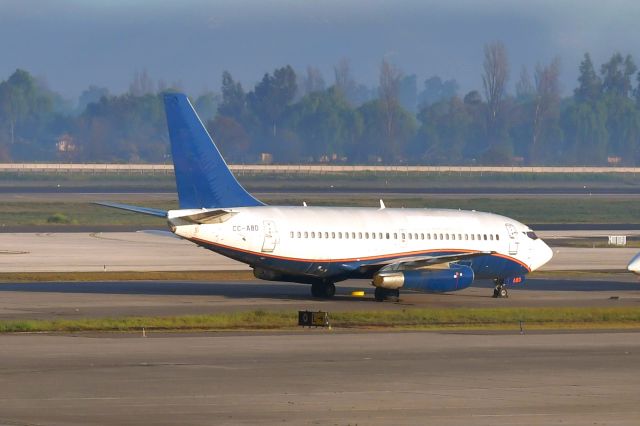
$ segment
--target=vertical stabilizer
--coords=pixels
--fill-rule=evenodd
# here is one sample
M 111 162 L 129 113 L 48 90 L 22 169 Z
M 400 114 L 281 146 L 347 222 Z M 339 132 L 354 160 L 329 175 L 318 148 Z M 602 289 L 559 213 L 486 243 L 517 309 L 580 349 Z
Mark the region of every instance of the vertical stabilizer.
M 264 205 L 252 196 L 240 185 L 231 172 L 204 126 L 197 115 L 186 95 L 173 93 L 164 95 L 164 100 L 180 207 L 181 209 L 202 208 L 220 208 L 254 206 Z

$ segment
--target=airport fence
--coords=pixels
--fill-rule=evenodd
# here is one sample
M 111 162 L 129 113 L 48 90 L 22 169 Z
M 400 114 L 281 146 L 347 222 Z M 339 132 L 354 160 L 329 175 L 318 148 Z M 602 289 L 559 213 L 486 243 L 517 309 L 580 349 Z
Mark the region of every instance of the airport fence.
M 287 165 L 237 164 L 230 166 L 231 170 L 238 174 L 302 174 L 309 175 L 366 173 L 375 174 L 403 174 L 426 173 L 459 174 L 606 174 L 640 174 L 640 168 L 632 167 L 535 167 L 513 166 L 396 166 L 374 165 Z M 0 173 L 44 173 L 121 174 L 162 175 L 173 174 L 173 165 L 165 164 L 87 164 L 65 163 L 0 163 Z

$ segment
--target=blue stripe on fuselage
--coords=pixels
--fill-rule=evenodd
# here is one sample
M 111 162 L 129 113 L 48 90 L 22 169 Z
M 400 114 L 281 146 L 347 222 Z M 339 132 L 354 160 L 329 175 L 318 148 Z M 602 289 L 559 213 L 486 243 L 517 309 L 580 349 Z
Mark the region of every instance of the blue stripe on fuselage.
M 365 267 L 369 264 L 379 264 L 386 261 L 407 256 L 404 254 L 397 254 L 386 257 L 382 256 L 369 260 L 326 261 L 314 261 L 310 259 L 302 259 L 284 258 L 264 253 L 259 253 L 247 251 L 198 239 L 189 239 L 194 243 L 220 254 L 254 267 L 259 267 L 276 271 L 292 276 L 298 276 L 306 278 L 316 278 L 320 280 L 330 280 L 336 282 L 352 278 L 359 278 L 366 279 L 371 278 L 378 270 Z M 472 268 L 477 279 L 498 278 L 505 278 L 524 275 L 531 271 L 527 267 L 515 259 L 502 255 L 497 254 L 476 257 L 459 263 L 467 265 Z M 461 251 L 441 251 L 425 250 L 422 255 L 439 256 L 458 254 Z M 420 253 L 412 252 L 412 256 L 420 256 Z

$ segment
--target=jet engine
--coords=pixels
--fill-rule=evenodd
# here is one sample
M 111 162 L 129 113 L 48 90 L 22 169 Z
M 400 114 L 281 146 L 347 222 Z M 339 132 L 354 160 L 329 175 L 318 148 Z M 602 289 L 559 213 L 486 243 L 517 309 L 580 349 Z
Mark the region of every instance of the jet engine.
M 421 269 L 398 271 L 388 271 L 380 270 L 373 278 L 373 286 L 390 290 L 397 290 L 401 288 L 426 292 L 446 292 L 458 290 L 466 288 L 470 286 L 474 279 L 474 275 L 473 271 L 469 266 L 456 264 L 450 264 L 448 267 L 440 269 Z

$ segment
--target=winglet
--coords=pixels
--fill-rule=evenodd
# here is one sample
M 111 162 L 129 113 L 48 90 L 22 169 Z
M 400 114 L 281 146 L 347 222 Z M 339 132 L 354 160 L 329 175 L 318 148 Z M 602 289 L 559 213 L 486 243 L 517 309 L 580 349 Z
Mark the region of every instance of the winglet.
M 239 183 L 229 169 L 206 129 L 200 120 L 186 95 L 178 93 L 164 94 L 164 101 L 178 193 L 180 209 L 241 207 L 264 205 L 260 201 L 251 196 Z
M 386 207 L 382 199 L 380 199 L 380 210 L 382 210 L 386 208 Z

